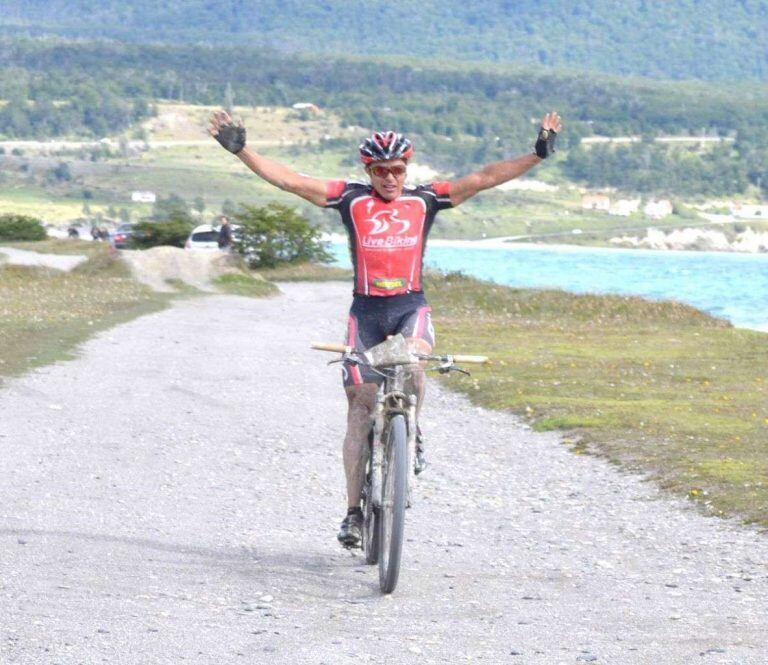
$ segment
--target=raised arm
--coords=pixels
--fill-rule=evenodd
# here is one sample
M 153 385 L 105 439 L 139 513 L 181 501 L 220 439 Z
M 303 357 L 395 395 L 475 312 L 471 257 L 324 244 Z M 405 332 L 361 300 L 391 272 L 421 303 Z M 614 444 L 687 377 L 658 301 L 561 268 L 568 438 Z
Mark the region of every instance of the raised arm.
M 545 115 L 542 121 L 534 153 L 487 165 L 480 170 L 463 177 L 451 183 L 450 196 L 452 205 L 456 206 L 482 191 L 516 178 L 525 173 L 551 154 L 554 150 L 555 137 L 562 129 L 561 119 L 556 111 Z
M 301 197 L 320 207 L 324 207 L 326 202 L 326 189 L 327 185 L 325 181 L 301 174 L 279 163 L 265 157 L 246 145 L 246 132 L 242 124 L 236 124 L 225 111 L 218 111 L 211 115 L 209 132 L 223 147 L 234 154 L 250 169 L 264 180 L 277 187 Z

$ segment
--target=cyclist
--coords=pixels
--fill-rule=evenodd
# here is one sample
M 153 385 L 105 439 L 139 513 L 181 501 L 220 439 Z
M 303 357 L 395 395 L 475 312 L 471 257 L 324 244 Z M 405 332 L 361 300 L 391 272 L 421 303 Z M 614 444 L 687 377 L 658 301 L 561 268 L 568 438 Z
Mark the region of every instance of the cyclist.
M 318 206 L 338 210 L 348 234 L 354 272 L 354 293 L 348 321 L 347 344 L 357 348 L 368 348 L 397 333 L 403 333 L 415 351 L 428 354 L 435 342 L 430 309 L 422 290 L 422 262 L 428 234 L 437 212 L 460 204 L 480 192 L 520 176 L 554 152 L 555 138 L 562 128 L 560 116 L 554 111 L 543 116 L 533 153 L 487 165 L 478 171 L 449 182 L 436 182 L 412 187 L 405 184 L 408 163 L 414 152 L 412 142 L 396 132 L 376 132 L 359 146 L 359 151 L 369 182 L 325 181 L 301 174 L 258 153 L 246 144 L 246 129 L 221 110 L 211 116 L 210 134 L 261 178 Z M 380 377 L 366 368 L 347 364 L 343 369 L 343 380 L 348 402 L 347 429 L 342 449 L 349 506 L 338 535 L 339 541 L 348 547 L 360 546 L 363 516 L 360 505 L 364 471 L 364 450 Z M 418 435 L 417 473 L 425 467 L 423 442 Z M 424 377 L 418 373 L 413 379 L 420 403 L 424 393 Z

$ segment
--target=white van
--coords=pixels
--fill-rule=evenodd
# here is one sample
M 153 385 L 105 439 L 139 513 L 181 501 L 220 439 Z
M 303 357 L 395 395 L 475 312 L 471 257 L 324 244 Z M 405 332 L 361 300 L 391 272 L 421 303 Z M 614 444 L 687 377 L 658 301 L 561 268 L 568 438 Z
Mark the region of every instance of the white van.
M 207 224 L 197 226 L 193 229 L 185 244 L 185 249 L 192 250 L 218 250 L 218 239 L 220 227 Z M 233 235 L 240 226 L 232 224 Z

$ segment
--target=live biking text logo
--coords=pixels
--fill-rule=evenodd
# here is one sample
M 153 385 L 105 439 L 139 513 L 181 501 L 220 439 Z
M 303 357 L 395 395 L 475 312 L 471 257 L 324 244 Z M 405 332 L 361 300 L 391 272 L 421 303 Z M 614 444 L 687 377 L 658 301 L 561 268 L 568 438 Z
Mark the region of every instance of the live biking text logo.
M 371 227 L 367 234 L 363 236 L 361 240 L 363 247 L 370 249 L 382 249 L 415 247 L 418 243 L 418 235 L 405 235 L 411 227 L 411 221 L 398 217 L 398 210 L 381 210 L 365 220 Z

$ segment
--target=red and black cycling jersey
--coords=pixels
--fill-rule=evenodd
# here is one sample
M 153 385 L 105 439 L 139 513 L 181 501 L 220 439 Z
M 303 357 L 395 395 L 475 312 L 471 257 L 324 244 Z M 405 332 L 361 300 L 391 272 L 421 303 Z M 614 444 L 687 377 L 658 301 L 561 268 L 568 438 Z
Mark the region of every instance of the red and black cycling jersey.
M 386 296 L 422 291 L 422 265 L 427 238 L 437 212 L 450 207 L 450 182 L 440 182 L 404 188 L 401 196 L 391 202 L 380 198 L 371 185 L 357 182 L 331 181 L 327 187 L 326 207 L 338 210 L 349 237 L 349 244 L 355 276 L 354 293 L 359 295 Z

